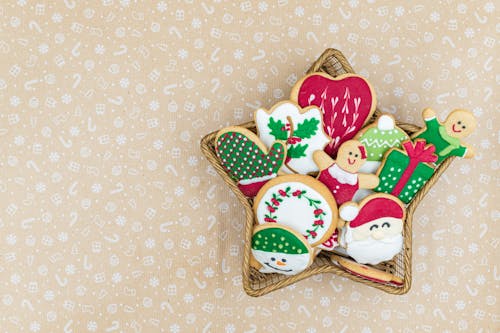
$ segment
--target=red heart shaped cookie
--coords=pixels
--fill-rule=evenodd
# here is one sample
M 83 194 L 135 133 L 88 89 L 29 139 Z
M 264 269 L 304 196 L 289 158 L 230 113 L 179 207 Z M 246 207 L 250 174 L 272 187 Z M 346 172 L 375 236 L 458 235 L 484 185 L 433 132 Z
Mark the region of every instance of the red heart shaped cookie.
M 356 134 L 370 118 L 375 110 L 376 106 L 376 96 L 373 89 L 366 79 L 358 75 L 352 74 L 347 74 L 341 75 L 335 78 L 323 73 L 314 73 L 306 76 L 296 83 L 291 93 L 291 99 L 295 101 L 302 107 L 306 107 L 312 105 L 318 106 L 323 112 L 324 127 L 325 132 L 333 139 L 325 148 L 325 151 L 334 158 L 340 145 L 344 142 L 353 138 Z

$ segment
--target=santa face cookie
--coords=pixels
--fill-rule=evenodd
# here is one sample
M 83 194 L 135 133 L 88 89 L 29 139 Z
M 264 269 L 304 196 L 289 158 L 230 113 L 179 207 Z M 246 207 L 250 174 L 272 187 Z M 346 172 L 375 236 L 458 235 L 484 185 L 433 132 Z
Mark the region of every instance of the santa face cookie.
M 324 127 L 326 134 L 330 136 L 332 140 L 324 149 L 330 156 L 335 157 L 338 149 L 342 143 L 353 138 L 356 134 L 370 118 L 375 110 L 376 106 L 376 96 L 373 89 L 366 79 L 358 75 L 352 74 L 347 74 L 341 75 L 335 78 L 323 73 L 314 73 L 306 76 L 297 82 L 293 88 L 291 94 L 291 99 L 297 102 L 301 107 L 305 107 L 313 105 L 317 106 L 322 110 L 323 114 Z
M 314 252 L 304 237 L 292 229 L 283 225 L 277 224 L 264 224 L 255 227 L 252 239 L 251 249 L 253 258 L 253 266 L 263 273 L 278 273 L 288 275 L 298 274 L 311 265 L 314 256 Z
M 235 182 L 236 181 L 240 190 L 247 196 L 251 197 L 255 196 L 260 188 L 270 179 L 276 177 L 278 172 L 284 163 L 286 154 L 286 147 L 284 143 L 278 141 L 271 144 L 269 151 L 254 133 L 244 128 L 236 126 L 231 126 L 218 131 L 215 141 L 216 154 L 220 159 L 224 168 Z
M 318 170 L 311 156 L 315 150 L 323 150 L 330 139 L 325 133 L 323 129 L 323 123 L 321 111 L 316 107 L 301 108 L 295 103 L 291 101 L 285 101 L 277 104 L 268 111 L 264 109 L 258 109 L 255 113 L 255 121 L 257 128 L 259 137 L 266 146 L 270 146 L 275 140 L 281 140 L 287 142 L 287 152 L 286 165 L 288 169 L 284 168 L 284 172 L 306 174 Z
M 423 112 L 423 116 L 425 123 L 425 128 L 421 131 L 414 134 L 411 138 L 416 138 L 425 139 L 427 143 L 435 146 L 438 158 L 435 164 L 438 164 L 448 157 L 453 156 L 469 158 L 474 157 L 474 152 L 472 148 L 462 143 L 461 139 L 470 135 L 476 129 L 477 122 L 474 116 L 470 111 L 458 109 L 451 112 L 442 124 L 438 121 L 434 111 L 426 108 Z
M 343 221 L 349 221 L 343 228 L 341 232 L 340 242 L 341 246 L 345 247 L 347 254 L 359 263 L 364 264 L 370 264 L 374 265 L 384 261 L 391 260 L 395 255 L 401 251 L 403 243 L 403 238 L 402 234 L 405 215 L 405 210 L 402 202 L 395 197 L 384 194 L 373 194 L 362 200 L 359 205 L 353 202 L 346 203 L 340 207 L 340 215 Z
M 393 117 L 383 113 L 374 123 L 362 129 L 355 137 L 355 139 L 361 142 L 366 149 L 367 161 L 359 170 L 360 172 L 367 173 L 375 173 L 380 165 L 384 155 L 390 148 L 400 148 L 402 142 L 409 139 L 409 136 L 401 129 L 395 125 L 395 121 Z
M 270 181 L 263 186 L 255 198 L 253 206 L 256 220 L 259 224 L 270 223 L 276 223 L 288 226 L 300 233 L 305 237 L 311 246 L 315 246 L 324 242 L 331 236 L 335 229 L 337 224 L 337 207 L 333 197 L 327 188 L 323 184 L 312 177 L 305 175 L 284 175 L 276 178 Z
M 358 141 L 354 140 L 350 140 L 343 143 L 338 151 L 337 160 L 333 160 L 329 155 L 322 151 L 316 151 L 313 156 L 315 162 L 321 171 L 318 175 L 318 180 L 326 185 L 333 195 L 338 205 L 351 200 L 357 191 L 361 188 L 375 188 L 378 184 L 378 177 L 374 175 L 358 173 L 359 170 L 365 162 L 367 157 L 365 147 Z

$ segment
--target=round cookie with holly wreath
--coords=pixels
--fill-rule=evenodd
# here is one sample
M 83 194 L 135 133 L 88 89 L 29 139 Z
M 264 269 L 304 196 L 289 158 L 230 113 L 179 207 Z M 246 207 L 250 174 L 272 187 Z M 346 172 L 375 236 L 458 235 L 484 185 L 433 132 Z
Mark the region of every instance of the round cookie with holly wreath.
M 295 230 L 304 236 L 311 246 L 316 246 L 328 240 L 335 230 L 337 224 L 338 216 L 337 205 L 333 196 L 327 187 L 319 181 L 310 176 L 297 174 L 280 176 L 271 180 L 262 187 L 255 198 L 253 207 L 256 219 L 259 224 L 270 223 L 276 223 L 288 226 Z
M 251 249 L 252 255 L 251 265 L 263 273 L 276 273 L 288 275 L 294 275 L 303 271 L 312 264 L 314 256 L 314 250 L 303 236 L 291 228 L 284 225 L 267 223 L 255 227 L 252 239 Z

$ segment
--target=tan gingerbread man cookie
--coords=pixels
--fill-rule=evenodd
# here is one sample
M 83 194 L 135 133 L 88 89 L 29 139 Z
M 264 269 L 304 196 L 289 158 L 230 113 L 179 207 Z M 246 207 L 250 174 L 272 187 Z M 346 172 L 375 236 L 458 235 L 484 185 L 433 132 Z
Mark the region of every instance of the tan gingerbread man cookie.
M 350 140 L 343 143 L 339 148 L 336 160 L 333 160 L 328 154 L 323 151 L 317 151 L 313 154 L 313 158 L 320 170 L 317 178 L 329 188 L 335 198 L 338 205 L 351 200 L 356 192 L 359 188 L 372 189 L 376 187 L 379 183 L 379 179 L 376 175 L 370 174 L 358 173 L 359 170 L 366 161 L 366 150 L 362 143 L 356 140 Z
M 425 128 L 413 135 L 412 139 L 418 138 L 425 139 L 427 143 L 435 146 L 438 159 L 435 164 L 438 164 L 448 157 L 455 156 L 470 158 L 474 156 L 474 150 L 460 141 L 471 134 L 477 126 L 477 121 L 471 111 L 461 109 L 457 109 L 451 112 L 443 123 L 438 122 L 435 111 L 427 107 L 423 112 L 423 116 L 425 123 Z

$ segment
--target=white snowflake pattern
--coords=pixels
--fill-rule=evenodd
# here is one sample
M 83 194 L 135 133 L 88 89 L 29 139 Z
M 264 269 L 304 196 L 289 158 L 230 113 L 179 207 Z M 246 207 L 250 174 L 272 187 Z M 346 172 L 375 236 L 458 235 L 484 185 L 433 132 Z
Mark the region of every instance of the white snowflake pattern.
M 94 183 L 91 187 L 91 191 L 94 193 L 100 193 L 102 190 L 102 185 L 98 183 Z
M 25 138 L 24 137 L 19 135 L 19 136 L 14 137 L 14 144 L 18 146 L 20 146 L 24 145 L 25 141 Z
M 257 91 L 260 93 L 264 93 L 268 90 L 268 86 L 267 84 L 263 82 L 259 82 L 257 86 Z
M 349 2 L 348 2 L 350 7 L 353 8 L 357 8 L 359 5 L 359 1 L 357 0 L 349 0 Z
M 405 11 L 405 8 L 401 6 L 397 6 L 394 10 L 395 15 L 399 17 L 403 15 L 404 15 Z
M 69 131 L 70 135 L 74 137 L 78 136 L 80 134 L 80 130 L 79 127 L 75 126 L 72 126 Z
M 17 238 L 15 234 L 10 234 L 6 236 L 6 243 L 9 245 L 15 245 L 17 241 Z
M 430 17 L 429 15 L 431 21 L 435 23 L 439 21 L 440 19 L 440 14 L 438 12 L 434 11 L 430 14 Z
M 233 53 L 233 57 L 238 60 L 241 60 L 243 57 L 244 56 L 244 52 L 240 49 L 236 49 Z
M 206 98 L 202 98 L 200 101 L 200 105 L 202 109 L 208 109 L 210 107 L 211 103 L 211 101 L 210 100 Z
M 372 54 L 370 57 L 370 62 L 373 64 L 378 64 L 380 63 L 380 59 L 379 55 L 375 54 Z
M 160 280 L 156 277 L 152 277 L 151 279 L 150 277 L 149 284 L 150 286 L 155 288 L 159 286 L 160 282 Z
M 87 329 L 92 332 L 95 332 L 97 330 L 98 326 L 96 322 L 94 321 L 89 321 L 87 324 Z
M 180 331 L 180 326 L 177 324 L 174 324 L 170 325 L 169 329 L 171 333 L 179 333 Z
M 209 278 L 213 277 L 215 273 L 213 269 L 210 267 L 206 267 L 208 268 L 204 269 L 203 274 L 208 278 Z
M 178 52 L 178 57 L 181 59 L 185 59 L 187 58 L 189 54 L 187 50 L 183 49 L 179 49 Z
M 194 18 L 191 23 L 191 26 L 195 29 L 199 29 L 201 28 L 201 24 L 202 24 L 201 20 L 197 18 Z
M 72 96 L 69 94 L 65 94 L 61 97 L 61 101 L 65 104 L 70 104 L 72 101 Z
M 466 37 L 467 38 L 473 38 L 475 35 L 475 31 L 474 29 L 469 27 L 464 30 L 464 34 Z
M 228 333 L 232 333 L 236 332 L 236 326 L 235 328 L 234 324 L 230 323 L 225 326 L 225 332 Z
M 402 97 L 404 93 L 404 92 L 403 88 L 399 87 L 396 87 L 393 91 L 394 96 L 397 97 Z
M 19 274 L 15 273 L 13 274 L 12 274 L 10 278 L 10 282 L 15 285 L 19 284 L 21 281 L 21 276 Z
M 105 49 L 104 45 L 100 44 L 97 44 L 94 49 L 94 52 L 99 55 L 103 55 L 105 53 Z
M 339 30 L 339 28 L 337 24 L 331 23 L 333 24 L 329 24 L 328 28 L 329 32 L 333 33 L 337 33 Z
M 301 6 L 299 6 L 295 8 L 295 15 L 299 17 L 302 17 L 304 15 L 305 11 L 303 7 Z
M 190 302 L 191 304 L 194 299 L 194 296 L 193 295 L 188 293 L 189 294 L 185 294 L 183 298 L 184 302 L 189 304 Z
M 123 227 L 126 223 L 127 219 L 123 216 L 121 215 L 116 217 L 115 222 L 118 226 L 122 226 Z
M 266 2 L 262 1 L 260 2 L 259 2 L 257 7 L 260 12 L 266 12 L 268 9 L 268 4 Z
M 30 330 L 33 332 L 39 332 L 41 328 L 41 324 L 39 322 L 35 321 L 31 323 L 30 324 Z
M 46 54 L 49 50 L 49 46 L 45 43 L 38 45 L 38 52 L 41 54 Z
M 157 100 L 152 100 L 149 104 L 149 109 L 152 111 L 157 111 L 159 109 L 160 105 L 159 101 Z
M 161 150 L 163 148 L 164 142 L 161 140 L 155 140 L 153 143 L 153 148 L 156 150 Z
M 54 23 L 61 23 L 63 20 L 63 16 L 59 13 L 57 12 L 53 14 L 51 18 Z
M 158 2 L 158 3 L 156 7 L 158 11 L 162 13 L 166 11 L 168 7 L 167 3 L 165 1 L 162 1 Z
M 60 156 L 58 152 L 52 152 L 50 153 L 49 154 L 49 160 L 53 163 L 57 162 L 58 160 L 59 162 Z
M 116 272 L 112 274 L 111 278 L 112 282 L 116 284 L 121 282 L 122 280 L 122 274 L 120 272 Z
M 153 238 L 149 238 L 145 240 L 144 244 L 146 248 L 150 249 L 154 248 L 156 243 L 154 239 Z
M 182 186 L 179 186 L 175 187 L 174 191 L 174 195 L 178 196 L 178 197 L 183 195 L 185 192 L 183 187 Z
M 120 78 L 119 85 L 123 88 L 127 88 L 129 86 L 130 82 L 131 81 L 127 78 L 122 78 L 121 80 Z
M 127 137 L 123 134 L 121 134 L 117 136 L 115 142 L 119 145 L 124 145 L 127 141 Z
M 47 187 L 45 186 L 47 185 L 41 182 L 40 182 L 36 184 L 35 185 L 35 191 L 39 193 L 41 193 L 45 192 Z
M 201 235 L 196 238 L 196 243 L 197 245 L 202 246 L 206 244 L 206 238 L 202 235 Z
M 70 275 L 74 275 L 76 272 L 76 268 L 73 264 L 69 264 L 65 266 L 65 270 L 66 274 Z
M 196 166 L 198 164 L 198 160 L 197 156 L 193 156 L 195 155 L 188 157 L 188 165 L 191 166 Z
M 456 69 L 460 67 L 462 63 L 460 59 L 455 57 L 453 58 L 452 58 L 451 62 L 451 66 Z
M 21 99 L 17 96 L 11 96 L 9 100 L 10 101 L 10 105 L 14 107 L 16 107 L 20 105 L 21 101 Z
M 484 285 L 484 284 L 486 281 L 486 279 L 484 275 L 482 274 L 478 274 L 475 279 L 475 282 L 479 285 Z
M 484 8 L 485 12 L 490 13 L 491 13 L 495 10 L 495 6 L 493 2 L 489 2 L 485 4 L 483 8 Z
M 68 233 L 66 232 L 62 232 L 58 233 L 57 239 L 62 242 L 66 242 L 68 239 Z

